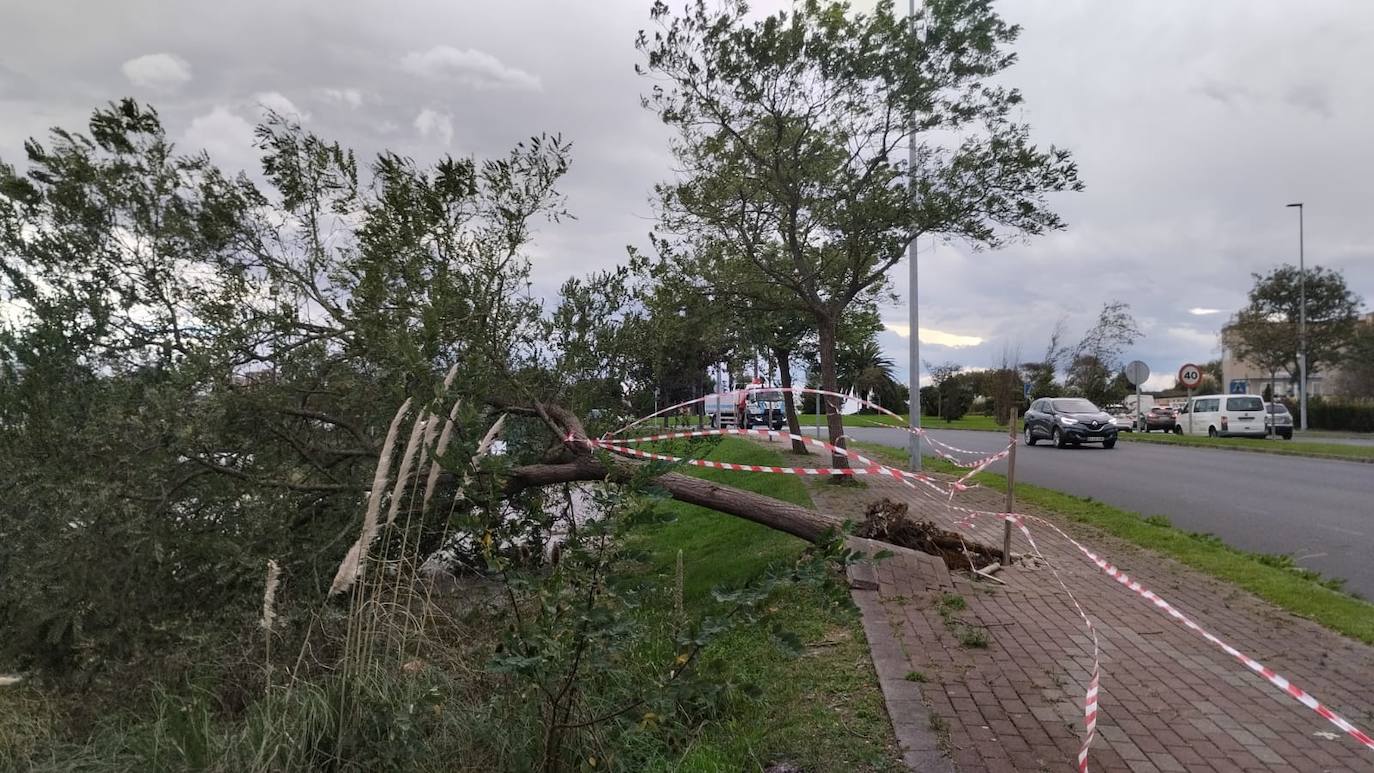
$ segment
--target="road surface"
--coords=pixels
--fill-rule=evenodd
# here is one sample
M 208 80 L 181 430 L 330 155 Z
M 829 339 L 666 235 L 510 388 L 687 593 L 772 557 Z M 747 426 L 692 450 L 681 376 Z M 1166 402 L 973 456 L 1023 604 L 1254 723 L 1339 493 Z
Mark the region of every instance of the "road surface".
M 1122 441 L 1111 451 L 1095 446 L 1057 449 L 1043 441 L 1035 447 L 1019 446 L 1017 453 L 1017 480 L 1093 499 L 1146 515 L 1162 514 L 1183 530 L 1213 533 L 1232 546 L 1250 551 L 1292 555 L 1297 564 L 1346 581 L 1346 588 L 1374 600 L 1374 465 L 1360 463 Z M 991 453 L 1006 444 L 1006 435 L 980 431 L 932 430 L 932 437 L 956 447 Z M 906 432 L 879 428 L 848 428 L 848 434 L 859 440 L 905 448 Z M 1005 461 L 989 468 L 1005 473 Z

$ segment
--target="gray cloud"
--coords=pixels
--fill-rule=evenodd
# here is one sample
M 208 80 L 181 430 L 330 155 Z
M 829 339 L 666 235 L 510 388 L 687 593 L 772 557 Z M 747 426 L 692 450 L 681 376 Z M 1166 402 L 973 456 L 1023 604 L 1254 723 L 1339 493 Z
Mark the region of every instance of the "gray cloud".
M 355 88 L 336 88 L 328 87 L 317 90 L 320 97 L 326 100 L 343 104 L 355 109 L 361 107 L 363 103 L 363 97 L 361 91 Z
M 452 116 L 427 108 L 420 111 L 414 120 L 413 125 L 422 137 L 428 138 L 432 137 L 440 141 L 444 146 L 451 145 L 454 133 Z
M 1001 79 L 1025 92 L 1023 114 L 1039 140 L 1073 150 L 1088 190 L 1054 199 L 1070 229 L 989 253 L 926 239 L 921 244 L 921 328 L 983 340 L 961 348 L 922 344 L 924 359 L 990 367 L 1008 350 L 1037 358 L 1061 315 L 1076 337 L 1108 299 L 1129 300 L 1146 335 L 1130 353 L 1161 374 L 1216 355 L 1216 329 L 1245 301 L 1251 274 L 1297 258 L 1297 215 L 1283 204 L 1306 201 L 1307 261 L 1343 270 L 1356 292 L 1374 299 L 1374 225 L 1365 212 L 1374 196 L 1374 147 L 1365 137 L 1374 121 L 1374 95 L 1363 72 L 1374 57 L 1374 4 L 1310 3 L 1299 14 L 1281 0 L 1231 0 L 1162 4 L 1145 0 L 1002 0 L 999 10 L 1024 29 L 1015 66 Z M 560 132 L 573 143 L 573 165 L 562 186 L 577 220 L 543 227 L 535 234 L 536 294 L 551 294 L 566 277 L 623 262 L 627 245 L 647 246 L 652 185 L 672 175 L 666 129 L 638 103 L 652 83 L 635 75 L 634 33 L 648 25 L 649 0 L 559 3 L 536 0 L 419 0 L 409 3 L 354 0 L 326 6 L 253 0 L 207 5 L 161 0 L 126 0 L 120 3 L 26 3 L 9 11 L 0 38 L 0 160 L 22 162 L 22 141 L 54 125 L 81 128 L 92 107 L 129 94 L 153 100 L 182 149 L 206 146 L 226 167 L 256 167 L 250 136 L 262 95 L 277 94 L 310 118 L 309 128 L 357 149 L 361 160 L 386 147 L 425 161 L 452 152 L 492 157 L 533 133 Z M 120 65 L 154 52 L 175 52 L 191 61 L 194 79 L 166 94 L 131 85 Z M 907 366 L 907 340 L 888 330 L 879 339 L 901 370 Z M 883 318 L 905 324 L 905 305 L 885 307 Z M 757 14 L 789 6 L 785 0 L 758 0 Z M 892 274 L 894 289 L 904 296 L 904 264 Z
M 160 92 L 174 91 L 192 79 L 191 65 L 179 56 L 167 53 L 154 53 L 128 60 L 121 65 L 121 70 L 130 83 L 136 87 L 149 89 Z
M 1297 108 L 1310 111 L 1321 117 L 1326 118 L 1332 115 L 1331 97 L 1327 89 L 1323 84 L 1315 83 L 1293 84 L 1284 92 L 1283 101 L 1287 104 Z
M 413 74 L 437 80 L 450 80 L 479 89 L 539 90 L 541 86 L 539 78 L 525 71 L 505 65 L 497 58 L 487 53 L 471 49 L 459 49 L 446 45 L 439 45 L 422 52 L 412 52 L 405 55 L 401 62 L 402 69 Z

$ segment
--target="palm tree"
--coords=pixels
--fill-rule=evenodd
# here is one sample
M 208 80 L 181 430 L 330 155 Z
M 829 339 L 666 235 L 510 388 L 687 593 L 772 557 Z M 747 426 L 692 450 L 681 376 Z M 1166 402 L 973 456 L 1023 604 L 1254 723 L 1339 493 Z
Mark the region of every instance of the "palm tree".
M 851 386 L 859 397 L 867 399 L 867 395 L 874 394 L 879 404 L 890 404 L 896 397 L 900 386 L 893 375 L 894 362 L 884 355 L 875 337 L 870 337 L 852 347 L 846 347 L 837 352 L 836 363 L 840 383 Z

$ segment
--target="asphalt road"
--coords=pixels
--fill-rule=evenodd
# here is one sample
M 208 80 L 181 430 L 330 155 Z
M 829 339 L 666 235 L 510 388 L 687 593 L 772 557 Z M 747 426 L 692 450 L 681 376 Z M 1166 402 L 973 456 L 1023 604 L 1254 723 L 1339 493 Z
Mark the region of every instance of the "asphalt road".
M 1374 464 L 1139 443 L 1121 442 L 1111 451 L 1097 446 L 1059 449 L 1042 442 L 1033 448 L 1021 444 L 1017 451 L 1017 477 L 1020 481 L 1098 500 L 1145 515 L 1164 514 L 1177 528 L 1214 534 L 1235 547 L 1252 551 L 1292 555 L 1299 565 L 1346 580 L 1346 588 L 1374 599 Z M 992 432 L 935 430 L 930 434 L 949 445 L 990 453 L 1004 446 L 1007 436 Z M 905 448 L 906 432 L 879 428 L 849 428 L 848 433 L 857 439 Z M 1006 472 L 1005 461 L 991 466 L 992 471 Z

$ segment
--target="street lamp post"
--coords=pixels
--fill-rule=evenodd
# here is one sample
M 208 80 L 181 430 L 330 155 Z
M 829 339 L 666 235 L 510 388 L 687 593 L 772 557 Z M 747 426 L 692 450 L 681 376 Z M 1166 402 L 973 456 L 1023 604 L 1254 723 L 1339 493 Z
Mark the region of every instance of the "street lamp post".
M 1300 419 L 1300 427 L 1303 432 L 1308 431 L 1307 375 L 1305 273 L 1304 242 L 1304 206 L 1302 202 L 1287 204 L 1286 207 L 1297 207 L 1299 214 L 1299 249 L 1300 267 L 1299 279 L 1300 301 L 1300 313 L 1298 347 L 1299 385 Z
M 909 317 L 909 401 L 908 408 L 910 432 L 909 443 L 909 464 L 912 471 L 921 471 L 920 426 L 920 381 L 917 242 L 913 237 L 908 247 L 909 279 L 908 301 Z M 913 173 L 916 159 L 915 112 L 909 117 L 908 158 L 909 192 L 914 198 L 915 190 Z M 909 15 L 910 33 L 914 43 L 917 37 L 916 18 L 916 0 L 909 0 Z

